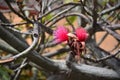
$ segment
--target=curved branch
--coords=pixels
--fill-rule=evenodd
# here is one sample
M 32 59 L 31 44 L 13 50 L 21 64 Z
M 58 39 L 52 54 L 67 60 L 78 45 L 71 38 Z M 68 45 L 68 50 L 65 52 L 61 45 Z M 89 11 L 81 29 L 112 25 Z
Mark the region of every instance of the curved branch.
M 64 63 L 62 62 L 54 62 L 48 59 L 41 56 L 35 51 L 31 51 L 30 53 L 25 56 L 31 61 L 45 69 L 51 72 L 51 71 L 54 72 L 61 72 L 63 70 L 68 70 L 66 66 L 65 61 Z M 111 76 L 114 78 L 112 79 L 120 79 L 116 72 L 112 71 L 114 70 L 105 69 L 101 68 L 103 69 L 98 75 L 95 74 L 99 73 L 97 71 L 98 69 L 102 70 L 99 68 L 94 67 L 96 68 L 93 67 L 93 66 L 88 67 L 90 66 L 86 65 L 88 66 L 84 65 L 86 66 L 82 65 L 84 66 L 75 65 L 75 66 L 80 68 L 78 68 L 79 70 L 79 74 L 77 73 L 72 75 L 75 76 L 76 76 L 76 78 L 84 76 L 83 77 L 88 79 L 86 80 L 89 80 L 90 77 L 86 75 L 82 75 L 81 73 L 86 73 L 84 74 L 89 73 L 91 75 L 92 75 L 98 76 L 99 74 L 103 74 L 103 72 L 102 72 L 104 69 L 106 73 L 104 73 L 104 75 L 100 75 L 100 77 L 104 77 L 106 78 L 105 74 L 106 75 L 108 75 L 111 73 L 113 75 L 109 75 Z M 14 36 L 15 38 L 15 36 L 10 33 L 8 35 L 7 32 L 3 27 L 0 27 L 0 37 L 10 44 L 11 46 L 15 47 L 19 51 L 20 51 L 26 48 L 26 44 L 25 46 L 24 43 L 17 41 L 17 39 L 13 38 Z M 73 67 L 73 71 L 76 71 L 76 67 L 75 70 L 73 65 Z M 12 44 L 12 41 L 14 41 L 14 44 Z M 17 43 L 17 46 L 20 46 L 18 47 L 17 48 L 16 46 Z M 12 35 L 12 39 L 10 36 Z M 91 73 L 89 72 L 92 71 Z M 24 48 L 23 46 L 24 44 Z M 110 73 L 108 73 L 109 71 Z M 85 72 L 82 72 L 83 71 Z
M 34 50 L 32 51 L 30 51 L 30 53 L 25 55 L 23 55 L 29 59 L 29 60 L 33 62 L 37 65 L 51 72 L 52 70 L 52 72 L 56 72 L 60 70 L 61 70 L 57 64 L 58 63 L 55 63 L 52 61 L 44 57 L 39 55 L 39 53 L 38 53 Z M 19 38 L 18 38 L 11 33 L 6 29 L 4 27 L 0 26 L 0 38 L 1 38 L 14 48 L 20 52 L 26 49 L 27 47 L 28 49 L 28 45 L 23 42 L 24 41 L 19 40 Z
M 68 4 L 64 4 L 57 7 L 47 12 L 37 19 L 39 20 L 43 17 L 44 17 L 54 11 L 59 9 L 60 8 L 65 7 L 63 6 L 74 5 L 80 5 L 80 3 L 66 3 Z
M 52 22 L 49 26 L 51 26 L 57 22 L 65 17 L 72 16 L 78 16 L 84 19 L 89 23 L 91 23 L 91 19 L 88 18 L 88 17 L 83 14 L 75 12 L 67 14 L 60 16 L 62 17 L 56 18 L 56 20 Z
M 33 42 L 30 47 L 27 48 L 27 49 L 20 53 L 12 57 L 13 58 L 15 59 L 28 53 L 33 50 L 36 46 L 38 42 L 39 38 L 39 28 L 38 24 L 35 23 L 34 25 L 33 36 Z
M 26 54 L 33 50 L 36 46 L 38 42 L 39 36 L 39 28 L 38 24 L 35 23 L 34 25 L 33 36 L 33 40 L 34 38 L 32 45 L 20 53 L 7 59 L 1 60 L 0 61 L 2 63 L 11 62 L 12 59 L 12 61 L 15 60 L 17 58 Z
M 70 7 L 60 12 L 53 17 L 44 24 L 47 25 L 48 24 L 56 18 L 64 13 L 65 13 L 76 7 L 77 6 L 74 6 Z

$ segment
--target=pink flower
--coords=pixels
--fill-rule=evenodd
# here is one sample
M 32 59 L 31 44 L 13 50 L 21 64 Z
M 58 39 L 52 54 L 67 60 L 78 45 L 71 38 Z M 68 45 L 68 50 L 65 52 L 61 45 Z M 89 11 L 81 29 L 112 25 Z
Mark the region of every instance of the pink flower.
M 88 37 L 88 35 L 85 29 L 83 28 L 77 28 L 75 32 L 76 34 L 76 35 L 80 41 L 85 41 Z
M 68 35 L 67 37 L 68 31 L 65 27 L 61 26 L 59 26 L 53 33 L 54 37 L 56 41 L 56 42 L 60 43 L 68 40 Z

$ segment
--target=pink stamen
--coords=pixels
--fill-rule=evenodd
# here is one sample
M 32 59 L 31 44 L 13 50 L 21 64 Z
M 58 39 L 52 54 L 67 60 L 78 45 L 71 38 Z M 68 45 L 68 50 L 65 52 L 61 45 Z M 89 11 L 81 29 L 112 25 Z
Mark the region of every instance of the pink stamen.
M 85 41 L 88 37 L 87 31 L 83 28 L 77 28 L 75 32 L 76 34 L 76 35 L 80 41 Z
M 68 31 L 65 27 L 61 26 L 59 26 L 53 33 L 54 37 L 56 42 L 60 43 L 68 40 L 68 35 L 67 37 Z

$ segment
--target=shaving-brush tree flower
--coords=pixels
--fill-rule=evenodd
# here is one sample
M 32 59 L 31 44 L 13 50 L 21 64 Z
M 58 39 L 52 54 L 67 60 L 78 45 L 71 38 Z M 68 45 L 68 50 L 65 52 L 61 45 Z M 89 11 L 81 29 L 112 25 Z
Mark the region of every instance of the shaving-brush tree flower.
M 88 37 L 88 35 L 85 29 L 83 28 L 77 28 L 75 31 L 76 36 L 78 37 L 79 41 L 86 41 L 86 40 Z
M 68 40 L 68 36 L 67 33 L 68 35 L 68 30 L 64 27 L 63 26 L 59 26 L 53 33 L 55 41 L 55 42 L 60 43 Z
M 67 43 L 69 46 L 71 50 L 74 57 L 78 57 L 76 58 L 77 62 L 80 58 L 81 53 L 84 51 L 85 51 L 85 42 L 88 37 L 88 35 L 87 31 L 83 28 L 78 28 L 75 30 L 75 34 L 73 33 L 68 33 L 68 31 L 65 27 L 61 26 L 59 26 L 53 33 L 54 37 L 56 42 L 60 43 L 66 41 L 67 41 Z

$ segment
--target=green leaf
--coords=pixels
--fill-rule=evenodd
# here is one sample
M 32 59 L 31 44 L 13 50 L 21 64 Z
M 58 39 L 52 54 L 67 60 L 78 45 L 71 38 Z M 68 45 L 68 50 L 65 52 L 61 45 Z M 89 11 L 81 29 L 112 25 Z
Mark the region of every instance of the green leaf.
M 42 18 L 42 22 L 43 22 L 47 21 L 53 17 L 53 14 L 48 14 L 48 15 Z
M 81 0 L 72 0 L 75 2 L 79 2 Z
M 105 14 L 107 15 L 103 15 L 102 18 L 104 19 L 108 18 L 109 15 Z
M 73 24 L 74 22 L 77 18 L 76 16 L 71 16 L 66 18 L 70 21 L 69 22 Z M 68 25 L 70 23 L 65 24 Z
M 79 0 L 64 0 L 64 3 L 76 2 L 79 2 Z
M 73 2 L 73 0 L 64 0 L 64 3 L 68 3 Z

